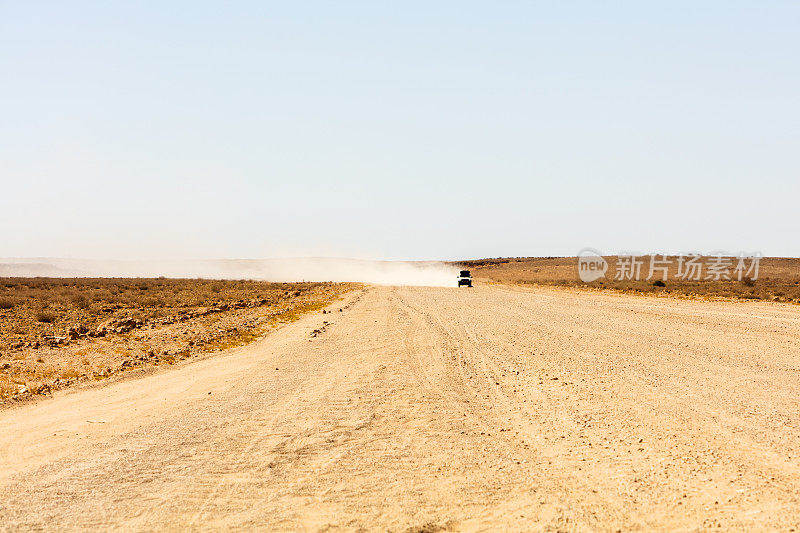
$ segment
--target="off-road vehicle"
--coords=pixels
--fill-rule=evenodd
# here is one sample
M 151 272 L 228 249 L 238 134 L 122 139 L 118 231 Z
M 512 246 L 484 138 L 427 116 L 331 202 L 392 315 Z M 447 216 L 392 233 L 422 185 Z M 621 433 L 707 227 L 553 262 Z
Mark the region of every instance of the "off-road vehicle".
M 472 287 L 472 279 L 471 274 L 469 270 L 461 270 L 458 279 L 458 287 L 465 286 Z

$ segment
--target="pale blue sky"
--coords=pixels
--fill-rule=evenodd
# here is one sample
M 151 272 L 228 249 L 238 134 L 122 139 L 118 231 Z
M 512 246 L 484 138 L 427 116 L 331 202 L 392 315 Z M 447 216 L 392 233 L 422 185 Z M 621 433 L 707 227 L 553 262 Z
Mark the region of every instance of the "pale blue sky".
M 133 257 L 258 257 L 309 255 L 431 259 L 517 255 L 573 255 L 585 245 L 604 251 L 761 251 L 768 255 L 800 255 L 800 3 L 794 2 L 51 2 L 0 0 L 0 256 Z

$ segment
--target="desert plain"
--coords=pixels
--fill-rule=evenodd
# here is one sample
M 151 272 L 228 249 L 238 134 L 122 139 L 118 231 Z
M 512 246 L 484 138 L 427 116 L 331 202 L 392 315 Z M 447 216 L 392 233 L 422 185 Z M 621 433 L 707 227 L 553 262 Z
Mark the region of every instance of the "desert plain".
M 45 529 L 369 531 L 469 531 L 798 530 L 800 517 L 800 306 L 784 299 L 591 288 L 509 280 L 475 265 L 476 288 L 320 284 L 267 286 L 210 282 L 189 308 L 161 310 L 128 331 L 97 333 L 100 322 L 69 343 L 32 347 L 21 339 L 4 339 L 5 345 L 27 344 L 2 354 L 0 376 L 10 377 L 8 369 L 61 364 L 73 350 L 93 347 L 75 358 L 104 358 L 101 367 L 117 369 L 102 376 L 89 364 L 75 383 L 4 403 L 0 416 L 0 529 Z M 149 342 L 164 346 L 173 359 L 138 360 Z M 138 361 L 129 369 L 109 364 L 113 356 Z M 109 356 L 108 346 L 127 348 L 127 355 Z M 228 325 L 209 334 L 211 319 Z M 162 324 L 165 316 L 197 315 Z

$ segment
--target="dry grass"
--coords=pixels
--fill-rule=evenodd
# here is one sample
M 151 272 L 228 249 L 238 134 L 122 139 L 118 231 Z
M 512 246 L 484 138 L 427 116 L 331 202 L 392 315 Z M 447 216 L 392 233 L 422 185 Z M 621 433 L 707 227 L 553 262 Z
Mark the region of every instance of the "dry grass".
M 19 387 L 14 383 L 10 377 L 6 376 L 0 375 L 0 398 L 4 398 L 13 396 L 19 392 Z
M 80 325 L 92 330 L 103 322 L 113 319 L 132 318 L 145 322 L 164 317 L 215 307 L 264 300 L 270 304 L 287 297 L 298 297 L 322 285 L 314 283 L 274 283 L 240 280 L 159 279 L 79 278 L 0 278 L 0 353 L 20 343 L 41 340 L 43 336 L 64 336 L 68 327 Z
M 34 314 L 36 321 L 47 324 L 51 324 L 55 322 L 58 318 L 58 314 L 54 310 L 46 309 L 41 309 Z
M 12 309 L 16 306 L 21 304 L 24 299 L 5 296 L 2 297 L 0 297 L 0 310 Z
M 607 256 L 609 268 L 605 278 L 586 284 L 579 280 L 576 257 L 516 258 L 501 258 L 467 261 L 458 264 L 471 269 L 475 278 L 483 281 L 519 284 L 535 284 L 617 290 L 631 292 L 689 297 L 716 297 L 740 299 L 765 300 L 800 303 L 800 258 L 765 258 L 761 259 L 759 277 L 755 280 L 748 279 L 683 281 L 676 279 L 677 262 L 673 261 L 666 280 L 663 284 L 654 282 L 661 279 L 660 272 L 650 280 L 614 280 L 617 264 L 617 256 Z M 645 255 L 641 269 L 643 279 L 649 274 L 649 258 Z
M 320 309 L 353 288 L 353 284 L 311 283 L 272 283 L 253 281 L 176 279 L 0 278 L 0 305 L 0 321 L 0 399 L 20 396 L 19 391 L 24 387 L 27 395 L 41 393 L 85 380 L 102 380 L 122 371 L 165 363 L 171 364 L 198 354 L 244 345 L 258 338 L 276 324 L 295 320 L 305 313 Z M 108 329 L 109 324 L 128 322 L 130 327 Z

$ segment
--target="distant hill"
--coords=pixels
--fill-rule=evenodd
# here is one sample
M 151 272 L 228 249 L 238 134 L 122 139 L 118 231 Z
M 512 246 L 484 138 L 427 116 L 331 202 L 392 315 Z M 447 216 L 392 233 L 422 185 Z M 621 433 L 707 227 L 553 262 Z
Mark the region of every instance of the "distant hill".
M 77 273 L 57 266 L 49 263 L 0 263 L 0 277 L 74 277 L 78 275 Z

